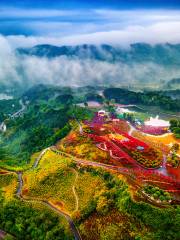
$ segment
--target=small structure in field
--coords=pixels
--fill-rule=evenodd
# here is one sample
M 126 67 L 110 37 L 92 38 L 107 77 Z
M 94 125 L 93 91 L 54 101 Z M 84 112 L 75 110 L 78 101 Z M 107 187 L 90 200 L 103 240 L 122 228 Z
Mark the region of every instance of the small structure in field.
M 170 125 L 169 121 L 164 121 L 166 120 L 159 119 L 159 116 L 154 117 L 156 118 L 150 117 L 150 120 L 144 122 L 145 126 L 159 127 L 164 128 L 169 128 Z
M 154 117 L 156 118 L 150 117 L 150 119 L 144 122 L 144 125 L 140 125 L 136 124 L 136 128 L 140 130 L 145 133 L 153 135 L 161 135 L 168 132 L 170 125 L 169 121 L 164 121 L 166 120 L 159 119 L 159 116 Z
M 108 115 L 107 114 L 105 110 L 99 110 L 98 113 L 99 118 L 100 117 L 104 117 Z

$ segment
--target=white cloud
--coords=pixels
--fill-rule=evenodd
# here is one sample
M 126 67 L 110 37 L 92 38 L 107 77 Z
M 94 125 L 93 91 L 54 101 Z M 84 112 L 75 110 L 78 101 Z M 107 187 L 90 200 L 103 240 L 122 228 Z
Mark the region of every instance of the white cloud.
M 75 45 L 87 43 L 90 44 L 103 44 L 103 43 L 115 45 L 127 46 L 132 43 L 141 42 L 145 42 L 150 44 L 163 43 L 180 43 L 180 31 L 177 30 L 180 29 L 180 22 L 166 22 L 164 23 L 158 23 L 147 27 L 137 26 L 130 26 L 122 30 L 108 31 L 98 32 L 87 34 L 81 34 L 69 36 L 61 37 L 56 37 L 46 36 L 48 37 L 40 36 L 31 36 L 27 37 L 22 35 L 20 36 L 8 36 L 7 39 L 10 45 L 15 48 L 18 47 L 30 47 L 39 44 L 67 45 Z
M 75 59 L 70 59 L 66 57 L 60 57 L 51 59 L 34 57 L 32 56 L 18 56 L 16 55 L 5 37 L 0 37 L 0 83 L 11 85 L 11 83 L 18 83 L 23 85 L 26 87 L 39 83 L 50 84 L 54 84 L 62 86 L 74 86 L 97 85 L 114 85 L 118 86 L 135 84 L 148 83 L 155 86 L 160 80 L 160 79 L 167 80 L 180 76 L 180 70 L 175 67 L 168 68 L 152 63 L 137 63 L 129 65 L 127 64 L 118 62 L 114 63 L 92 60 L 86 60 L 86 61 Z
M 180 70 L 175 68 L 167 69 L 161 66 L 154 64 L 136 64 L 130 67 L 126 64 L 119 63 L 111 64 L 106 62 L 88 61 L 83 62 L 79 60 L 69 59 L 65 57 L 61 57 L 49 60 L 44 58 L 30 57 L 17 57 L 14 53 L 14 49 L 18 47 L 30 47 L 38 44 L 71 45 L 83 44 L 85 43 L 98 45 L 103 43 L 127 47 L 129 44 L 137 42 L 144 42 L 152 44 L 161 43 L 180 43 L 180 11 L 148 11 L 144 10 L 128 11 L 96 10 L 91 10 L 88 12 L 82 12 L 80 17 L 75 16 L 78 13 L 64 12 L 46 12 L 41 11 L 44 17 L 51 17 L 60 16 L 67 17 L 66 21 L 44 21 L 40 19 L 28 22 L 26 26 L 36 31 L 36 36 L 10 35 L 6 37 L 0 36 L 0 83 L 5 82 L 10 83 L 14 81 L 26 84 L 42 83 L 50 83 L 62 85 L 77 85 L 100 84 L 112 83 L 113 84 L 140 82 L 145 78 L 150 81 L 157 82 L 161 79 L 167 80 L 176 77 L 180 77 Z M 14 18 L 25 17 L 26 11 L 22 12 L 10 12 Z M 38 12 L 31 12 L 30 15 L 38 18 Z M 72 15 L 76 21 L 68 21 L 71 17 Z M 4 16 L 9 15 L 4 12 Z M 82 19 L 88 19 L 86 22 Z
M 38 9 L 15 9 L 0 9 L 0 19 L 3 19 L 3 23 L 0 24 L 0 30 L 3 29 L 6 24 L 9 28 L 8 34 L 11 35 L 11 29 L 19 29 L 18 33 L 24 30 L 27 35 L 28 31 L 31 36 L 28 38 L 24 38 L 29 45 L 30 41 L 34 42 L 34 37 L 30 37 L 32 36 L 36 36 L 36 42 L 48 41 L 54 43 L 61 44 L 76 44 L 84 42 L 89 43 L 113 43 L 128 44 L 132 42 L 145 41 L 149 43 L 162 42 L 180 42 L 180 31 L 178 31 L 180 24 L 180 10 L 120 10 L 102 9 L 78 10 Z M 10 37 L 11 41 L 16 39 L 14 37 Z M 20 38 L 22 44 L 22 35 Z
M 56 19 L 52 21 L 46 20 L 34 20 L 23 23 L 23 28 L 30 29 L 30 31 L 36 33 L 32 36 L 26 37 L 22 35 L 20 36 L 8 36 L 8 40 L 11 45 L 15 47 L 26 46 L 31 46 L 38 44 L 46 43 L 60 45 L 73 45 L 86 43 L 99 44 L 105 43 L 112 44 L 117 44 L 125 46 L 135 42 L 144 42 L 152 44 L 159 43 L 180 43 L 180 11 L 176 10 L 143 10 L 119 11 L 98 9 L 100 10 L 78 11 L 68 11 L 50 10 L 46 12 L 47 10 L 36 10 L 34 14 L 32 12 L 32 16 L 36 17 L 37 11 L 39 11 L 40 18 L 48 15 L 53 17 L 57 14 L 67 16 L 62 22 L 61 19 Z M 26 10 L 22 10 L 17 14 L 24 16 L 26 12 L 23 12 Z M 71 19 L 70 14 L 74 15 Z

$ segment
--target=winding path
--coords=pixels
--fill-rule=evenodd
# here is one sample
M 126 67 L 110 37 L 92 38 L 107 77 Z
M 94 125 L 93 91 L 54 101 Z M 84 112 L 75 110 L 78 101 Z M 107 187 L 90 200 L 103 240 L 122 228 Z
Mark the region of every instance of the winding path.
M 50 208 L 56 212 L 60 215 L 65 217 L 69 224 L 72 232 L 73 232 L 75 240 L 82 240 L 82 239 L 79 232 L 70 216 L 62 211 L 58 209 L 53 205 L 51 204 L 47 201 L 41 201 L 41 203 L 42 203 Z
M 11 171 L 18 175 L 18 182 L 19 184 L 16 192 L 16 196 L 23 201 L 29 202 L 33 202 L 34 201 L 38 202 L 44 205 L 49 207 L 50 209 L 54 211 L 58 214 L 64 217 L 65 217 L 68 222 L 72 232 L 75 240 L 82 240 L 82 239 L 78 230 L 75 225 L 75 224 L 69 215 L 61 210 L 60 210 L 53 205 L 47 201 L 43 200 L 31 199 L 26 199 L 22 196 L 23 180 L 23 172 L 19 171 Z M 45 148 L 47 149 L 44 149 L 36 160 L 31 169 L 36 169 L 41 159 L 44 155 L 50 148 Z M 73 186 L 73 192 L 76 199 L 76 209 L 78 209 L 78 198 L 75 191 L 75 186 Z M 76 177 L 75 181 L 76 181 L 78 176 L 77 171 L 76 173 Z
M 78 212 L 79 204 L 79 200 L 77 194 L 76 195 L 75 185 L 73 185 L 72 190 L 75 197 L 76 203 L 75 213 L 77 210 Z M 73 168 L 73 173 L 74 171 L 76 176 L 75 179 L 74 184 L 76 184 L 78 178 L 78 174 L 76 170 L 74 169 Z
M 128 131 L 128 135 L 132 136 L 133 131 L 137 130 L 134 128 L 136 127 L 133 127 L 130 123 L 129 121 L 128 124 L 130 128 L 129 133 Z
M 6 123 L 5 125 L 5 121 L 9 119 L 10 118 L 15 118 L 19 116 L 23 113 L 26 108 L 26 107 L 21 99 L 19 101 L 20 106 L 21 104 L 21 109 L 14 113 L 10 115 L 10 117 L 4 120 L 0 125 L 0 131 L 2 132 L 6 132 L 7 128 Z
M 50 147 L 49 147 L 45 149 L 44 149 L 36 159 L 32 167 L 32 169 L 33 169 L 37 168 L 39 163 L 42 158 L 46 153 L 49 149 L 50 151 Z
M 78 164 L 84 165 L 87 166 L 100 167 L 107 170 L 114 171 L 123 175 L 127 177 L 132 180 L 134 180 L 131 174 L 131 170 L 130 172 L 127 168 L 115 166 L 114 165 L 110 165 L 97 162 L 93 162 L 82 159 L 77 158 L 73 156 L 70 154 L 63 152 L 59 150 L 58 150 L 53 146 L 52 148 L 51 146 L 51 150 L 59 155 L 60 155 L 71 158 L 73 160 Z M 137 187 L 140 191 L 142 195 L 146 200 L 148 202 L 158 207 L 162 207 L 167 206 L 167 205 L 160 202 L 160 203 L 153 200 L 141 190 L 142 186 L 140 184 L 136 183 L 133 181 L 135 187 Z M 156 170 L 158 174 L 158 171 L 159 169 Z M 161 182 L 163 183 L 163 181 L 158 181 Z
M 33 165 L 30 169 L 34 169 L 37 168 L 40 161 L 44 155 L 48 150 L 50 150 L 56 153 L 56 154 L 68 157 L 75 161 L 78 164 L 80 164 L 88 166 L 100 167 L 104 169 L 109 170 L 115 171 L 126 176 L 131 177 L 131 175 L 127 169 L 126 168 L 114 166 L 97 162 L 93 162 L 82 159 L 79 159 L 70 154 L 57 150 L 55 146 L 53 146 L 43 150 L 35 161 Z M 57 208 L 49 202 L 45 200 L 30 199 L 26 199 L 22 196 L 23 180 L 23 172 L 19 171 L 9 171 L 16 173 L 18 176 L 18 180 L 19 184 L 16 192 L 16 196 L 22 200 L 27 202 L 31 202 L 35 201 L 47 206 L 58 214 L 64 217 L 65 217 L 68 222 L 72 232 L 74 235 L 75 240 L 82 240 L 81 236 L 80 236 L 79 232 L 70 216 L 68 214 Z M 158 203 L 149 198 L 148 196 L 141 191 L 142 195 L 144 196 L 146 200 L 154 205 L 159 207 L 163 207 L 163 203 Z M 75 185 L 74 184 L 72 188 L 76 201 L 76 207 L 75 211 L 77 211 L 79 206 L 78 196 L 77 195 L 75 189 Z M 139 189 L 141 187 L 136 183 L 133 185 Z M 76 182 L 78 177 L 78 173 L 76 171 L 76 175 L 75 182 Z
M 24 111 L 26 107 L 21 99 L 19 101 L 20 106 L 21 104 L 21 109 L 16 112 L 10 116 L 11 118 L 15 118 L 21 115 Z
M 73 116 L 77 123 L 79 127 L 79 132 L 82 136 L 83 132 L 83 128 L 80 122 L 76 117 L 74 113 Z

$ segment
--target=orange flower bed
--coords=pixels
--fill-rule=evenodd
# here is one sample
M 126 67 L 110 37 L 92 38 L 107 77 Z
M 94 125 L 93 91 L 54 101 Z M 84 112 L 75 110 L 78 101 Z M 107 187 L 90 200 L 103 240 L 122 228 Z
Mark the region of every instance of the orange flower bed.
M 180 140 L 176 139 L 173 134 L 169 133 L 171 134 L 167 134 L 160 136 L 149 136 L 151 135 L 146 136 L 147 139 L 151 141 L 159 143 L 160 142 L 166 145 L 170 145 L 169 146 L 172 144 L 177 143 L 180 145 Z M 178 154 L 180 154 L 180 150 L 179 149 Z

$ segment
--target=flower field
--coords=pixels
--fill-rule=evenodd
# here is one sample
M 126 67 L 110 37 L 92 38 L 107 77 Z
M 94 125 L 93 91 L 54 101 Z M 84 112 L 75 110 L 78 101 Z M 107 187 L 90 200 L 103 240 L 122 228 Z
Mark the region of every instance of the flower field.
M 92 175 L 91 173 L 78 170 L 74 164 L 71 159 L 66 158 L 59 155 L 50 150 L 49 149 L 45 155 L 42 158 L 37 169 L 26 171 L 23 176 L 24 185 L 22 193 L 24 198 L 38 199 L 41 200 L 47 200 L 55 205 L 60 209 L 70 214 L 73 214 L 77 211 L 83 211 L 83 209 L 88 207 L 97 189 L 101 188 L 103 185 L 102 179 L 97 176 Z
M 121 159 L 122 163 L 131 164 L 129 165 L 135 166 L 139 164 L 147 168 L 155 168 L 159 167 L 162 163 L 163 157 L 162 153 L 154 148 L 149 146 L 148 144 L 141 140 L 137 138 L 135 138 L 131 136 L 125 132 L 122 132 L 120 126 L 107 126 L 107 130 L 108 134 L 102 135 L 101 135 L 100 131 L 102 128 L 106 130 L 106 125 L 103 125 L 103 127 L 99 127 L 100 129 L 98 134 L 97 126 L 95 126 L 95 131 L 92 131 L 92 133 L 84 133 L 97 144 L 101 147 L 104 143 L 104 150 L 105 152 L 109 152 L 110 156 L 116 158 L 120 160 Z
M 93 176 L 90 172 L 83 172 L 79 175 L 76 186 L 76 191 L 79 198 L 79 210 L 83 212 L 84 208 L 90 205 L 92 200 L 97 192 L 99 192 L 103 189 L 104 185 L 104 184 L 101 178 L 97 176 Z
M 75 131 L 76 132 L 71 132 L 66 138 L 61 141 L 56 145 L 58 149 L 64 151 L 77 157 L 80 158 L 97 162 L 108 163 L 110 158 L 108 154 L 108 153 L 102 151 L 96 147 L 91 139 L 86 137 L 79 134 L 79 132 Z
M 1 172 L 0 177 L 0 190 L 2 187 L 3 194 L 5 198 L 6 202 L 7 201 L 11 200 L 14 196 L 15 190 L 16 192 L 17 184 L 17 178 L 16 174 L 12 173 L 3 174 L 1 173 L 5 171 L 0 171 Z
M 163 151 L 168 152 L 171 146 L 172 145 L 176 143 L 180 145 L 180 140 L 176 139 L 172 133 L 170 133 L 158 136 L 147 135 L 142 133 L 139 131 L 134 131 L 133 134 L 134 137 L 137 137 L 147 143 L 152 146 L 155 146 Z M 178 154 L 180 154 L 180 150 L 179 149 Z
M 48 150 L 41 160 L 37 169 L 26 171 L 24 175 L 23 174 L 24 185 L 22 193 L 24 197 L 37 198 L 43 200 L 55 200 L 61 202 L 63 199 L 62 208 L 66 211 L 72 211 L 75 207 L 75 202 L 74 198 L 71 193 L 73 184 L 75 177 L 75 173 L 71 170 L 70 165 L 71 161 L 69 159 L 63 158 Z
M 92 240 L 97 239 L 95 240 L 108 239 L 130 239 L 134 237 L 138 231 L 140 229 L 143 233 L 143 227 L 140 226 L 138 222 L 130 216 L 127 215 L 123 213 L 118 212 L 116 209 L 114 209 L 104 216 L 99 214 L 95 213 L 87 219 L 84 223 L 80 225 L 80 231 L 84 240 Z M 123 221 L 123 226 L 122 224 Z

